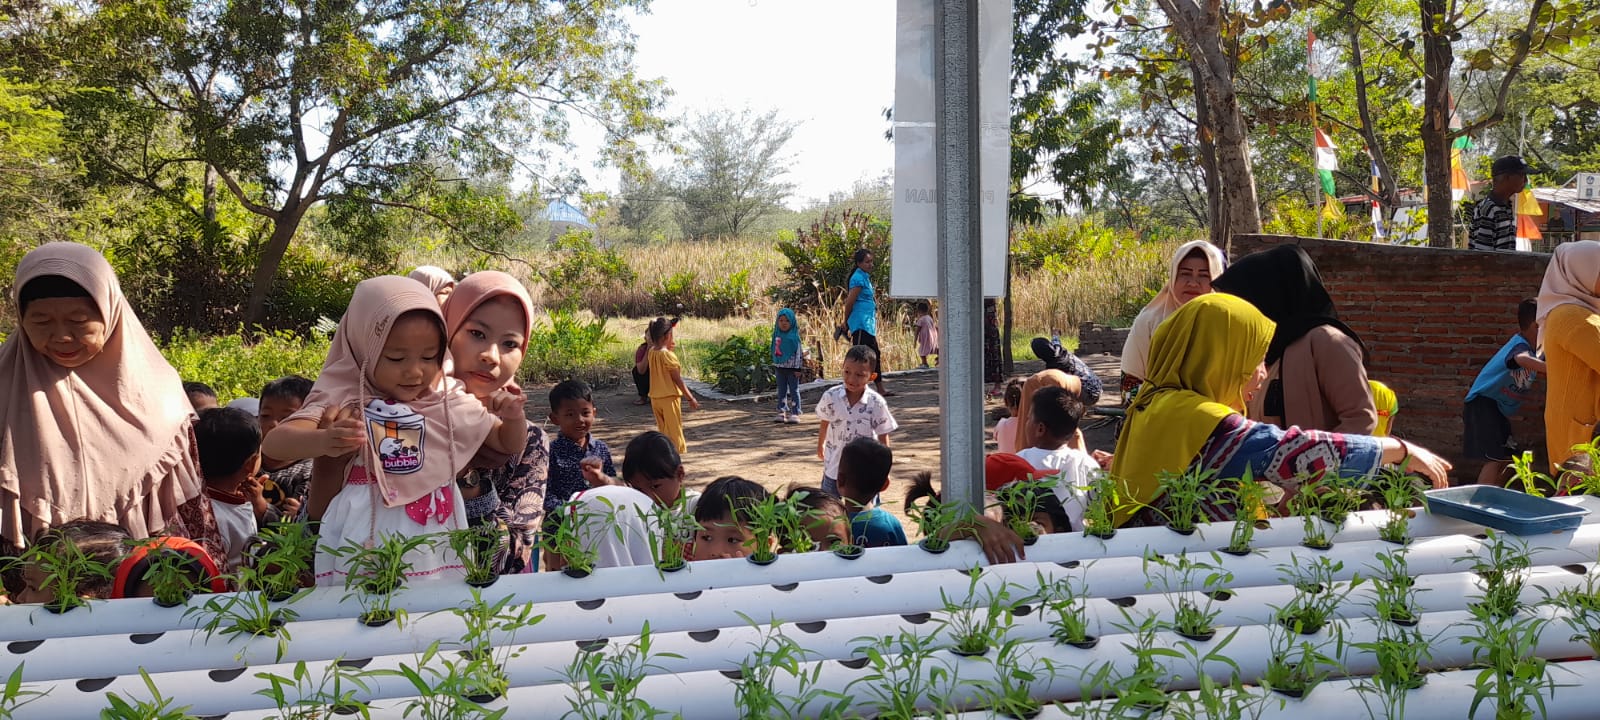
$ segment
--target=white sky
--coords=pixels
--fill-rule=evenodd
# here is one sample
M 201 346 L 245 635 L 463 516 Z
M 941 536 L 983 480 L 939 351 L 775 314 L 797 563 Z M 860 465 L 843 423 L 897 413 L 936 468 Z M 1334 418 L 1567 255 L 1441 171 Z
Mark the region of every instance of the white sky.
M 778 110 L 782 117 L 799 123 L 787 149 L 794 159 L 788 180 L 797 186 L 791 207 L 850 187 L 856 180 L 880 177 L 893 167 L 893 146 L 882 137 L 888 126 L 881 112 L 894 101 L 895 0 L 654 0 L 649 13 L 632 19 L 638 50 L 635 60 L 640 77 L 663 77 L 674 92 L 665 114 L 674 117 L 718 109 Z M 584 167 L 592 187 L 615 192 L 618 180 L 615 171 L 600 172 Z M 575 129 L 574 139 L 587 156 L 599 138 Z

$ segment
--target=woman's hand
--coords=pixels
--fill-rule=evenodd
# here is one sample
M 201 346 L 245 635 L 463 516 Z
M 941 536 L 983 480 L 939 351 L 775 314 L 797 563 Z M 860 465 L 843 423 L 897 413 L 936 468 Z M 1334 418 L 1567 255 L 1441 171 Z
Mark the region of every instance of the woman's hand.
M 1453 467 L 1451 463 L 1425 448 L 1400 441 L 1409 448 L 1409 458 L 1404 470 L 1421 475 L 1430 481 L 1434 489 L 1441 489 L 1449 487 L 1449 479 L 1448 474 Z
M 1114 454 L 1101 450 L 1094 450 L 1091 454 L 1092 459 L 1097 463 L 1102 470 L 1109 470 L 1114 459 Z

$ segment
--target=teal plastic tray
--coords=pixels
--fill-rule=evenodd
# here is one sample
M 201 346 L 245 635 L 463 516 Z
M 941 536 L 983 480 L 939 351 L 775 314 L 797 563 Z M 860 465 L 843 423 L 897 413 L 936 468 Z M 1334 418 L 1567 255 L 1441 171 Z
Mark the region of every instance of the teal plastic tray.
M 1517 535 L 1533 535 L 1577 528 L 1589 513 L 1589 509 L 1498 487 L 1474 485 L 1428 491 L 1426 495 L 1429 512 L 1459 519 Z

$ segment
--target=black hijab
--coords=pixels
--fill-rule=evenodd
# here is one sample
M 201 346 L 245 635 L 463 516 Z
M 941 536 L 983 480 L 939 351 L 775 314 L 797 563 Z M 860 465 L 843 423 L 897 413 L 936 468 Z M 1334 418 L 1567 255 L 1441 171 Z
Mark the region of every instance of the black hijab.
M 1253 305 L 1277 325 L 1266 356 L 1266 362 L 1269 366 L 1281 359 L 1286 348 L 1315 328 L 1325 325 L 1335 327 L 1354 340 L 1362 349 L 1363 361 L 1367 360 L 1367 349 L 1358 335 L 1339 319 L 1334 305 L 1324 286 L 1317 268 L 1307 253 L 1297 245 L 1281 245 L 1238 259 L 1212 283 L 1213 289 L 1240 297 Z

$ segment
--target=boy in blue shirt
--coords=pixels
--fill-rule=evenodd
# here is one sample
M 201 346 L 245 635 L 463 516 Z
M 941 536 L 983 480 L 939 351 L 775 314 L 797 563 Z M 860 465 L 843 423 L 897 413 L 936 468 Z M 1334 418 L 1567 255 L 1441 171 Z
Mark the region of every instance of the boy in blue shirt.
M 892 463 L 892 449 L 869 437 L 857 437 L 846 444 L 840 453 L 837 483 L 839 494 L 845 505 L 849 519 L 851 536 L 856 544 L 865 548 L 896 546 L 908 545 L 903 528 L 897 518 L 882 508 L 872 506 L 875 497 L 889 487 L 889 476 Z
M 1536 315 L 1537 305 L 1535 299 L 1524 299 L 1518 306 L 1519 331 L 1496 353 L 1478 375 L 1466 397 L 1463 415 L 1464 431 L 1463 450 L 1467 457 L 1486 461 L 1478 476 L 1478 485 L 1504 486 L 1506 470 L 1517 450 L 1509 419 L 1529 396 L 1538 373 L 1545 371 L 1545 363 L 1535 352 L 1539 328 Z

